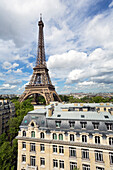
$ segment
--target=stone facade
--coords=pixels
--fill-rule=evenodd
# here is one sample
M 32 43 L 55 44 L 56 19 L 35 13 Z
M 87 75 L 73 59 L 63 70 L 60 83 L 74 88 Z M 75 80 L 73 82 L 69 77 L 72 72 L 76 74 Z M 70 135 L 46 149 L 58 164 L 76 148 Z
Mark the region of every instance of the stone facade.
M 113 119 L 112 112 L 113 104 L 71 104 L 53 103 L 44 108 L 35 110 L 28 113 L 24 118 L 21 124 L 19 133 L 17 137 L 18 141 L 18 170 L 60 170 L 73 170 L 75 166 L 81 170 L 113 170 Z M 102 107 L 107 109 L 101 110 Z M 77 107 L 78 111 L 75 111 Z M 85 108 L 87 110 L 82 110 Z

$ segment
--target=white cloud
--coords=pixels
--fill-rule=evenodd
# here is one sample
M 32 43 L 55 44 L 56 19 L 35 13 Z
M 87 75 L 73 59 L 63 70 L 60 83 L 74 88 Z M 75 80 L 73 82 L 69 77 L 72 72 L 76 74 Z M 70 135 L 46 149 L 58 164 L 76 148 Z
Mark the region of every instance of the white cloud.
M 18 70 L 13 70 L 14 73 L 22 73 L 22 70 L 20 69 L 16 69 Z
M 11 64 L 10 62 L 6 61 L 5 61 L 2 66 L 3 68 L 9 70 L 7 69 L 15 68 L 19 66 L 19 64 L 15 63 Z
M 113 0 L 109 5 L 110 8 L 113 7 Z

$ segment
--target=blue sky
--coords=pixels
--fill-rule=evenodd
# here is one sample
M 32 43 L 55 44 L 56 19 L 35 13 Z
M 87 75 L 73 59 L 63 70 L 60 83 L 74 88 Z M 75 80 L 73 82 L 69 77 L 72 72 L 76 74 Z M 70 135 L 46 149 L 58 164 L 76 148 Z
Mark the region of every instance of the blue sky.
M 33 72 L 33 67 L 35 64 L 37 51 L 38 35 L 38 26 L 37 26 L 40 14 L 42 12 L 44 24 L 44 34 L 46 58 L 50 76 L 57 92 L 61 94 L 76 92 L 113 92 L 113 21 L 113 0 L 70 0 L 72 1 L 64 0 L 31 0 L 11 0 L 9 1 L 5 0 L 0 2 L 0 72 L 0 94 L 13 94 L 11 93 L 21 94 L 24 90 L 30 79 Z

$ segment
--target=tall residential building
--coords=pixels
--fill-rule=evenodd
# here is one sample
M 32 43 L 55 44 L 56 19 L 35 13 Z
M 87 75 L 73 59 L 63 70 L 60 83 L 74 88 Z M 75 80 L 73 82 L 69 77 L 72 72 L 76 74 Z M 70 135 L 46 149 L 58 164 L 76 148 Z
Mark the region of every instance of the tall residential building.
M 17 137 L 18 141 L 18 170 L 63 170 L 73 170 L 75 166 L 81 170 L 113 170 L 113 108 L 113 104 L 105 103 L 107 104 L 98 104 L 94 103 L 88 104 L 69 104 L 57 103 L 55 102 L 43 108 L 34 110 L 28 113 L 24 118 L 21 124 L 19 133 Z
M 15 116 L 15 108 L 14 104 L 10 101 L 6 99 L 7 100 L 1 99 L 0 100 L 0 134 L 2 134 L 2 133 L 7 131 L 8 129 L 8 121 L 10 118 Z

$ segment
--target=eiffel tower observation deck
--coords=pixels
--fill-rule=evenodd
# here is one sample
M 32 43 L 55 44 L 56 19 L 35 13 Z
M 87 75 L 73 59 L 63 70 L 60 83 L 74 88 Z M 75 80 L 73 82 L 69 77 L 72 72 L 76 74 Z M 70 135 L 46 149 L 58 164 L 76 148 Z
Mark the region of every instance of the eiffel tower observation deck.
M 48 104 L 52 101 L 57 101 L 61 102 L 61 100 L 56 91 L 55 92 L 55 88 L 52 84 L 51 80 L 49 76 L 48 70 L 46 64 L 45 52 L 44 43 L 44 39 L 43 30 L 44 24 L 42 20 L 42 16 L 40 16 L 40 21 L 38 23 L 39 29 L 38 46 L 36 61 L 36 64 L 34 68 L 33 69 L 33 74 L 29 83 L 25 88 L 25 89 L 24 93 L 20 96 L 20 102 L 22 102 L 28 98 L 29 96 L 33 96 L 34 98 L 34 102 L 37 103 L 39 102 L 37 100 L 38 96 L 43 96 L 45 98 L 46 104 Z

